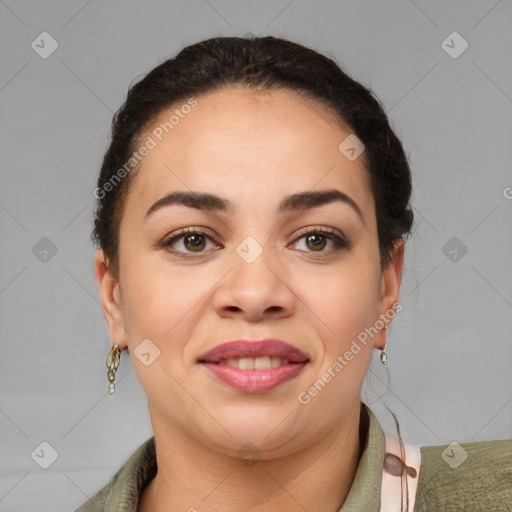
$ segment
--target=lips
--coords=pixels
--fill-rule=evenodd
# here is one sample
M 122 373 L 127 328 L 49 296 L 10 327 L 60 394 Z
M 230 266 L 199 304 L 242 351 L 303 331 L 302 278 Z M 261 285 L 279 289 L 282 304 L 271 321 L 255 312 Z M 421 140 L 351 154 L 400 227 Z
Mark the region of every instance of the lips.
M 265 393 L 298 376 L 310 360 L 307 355 L 297 348 L 280 340 L 266 339 L 264 340 L 239 340 L 218 345 L 201 356 L 197 362 L 207 370 L 208 374 L 212 376 L 217 380 L 242 393 Z M 241 363 L 240 369 L 236 363 L 237 360 Z M 272 367 L 269 367 L 269 360 L 272 360 Z M 256 369 L 262 367 L 266 369 Z
M 308 357 L 299 349 L 283 341 L 274 339 L 266 339 L 253 341 L 243 340 L 237 340 L 219 345 L 213 348 L 198 358 L 198 362 L 203 363 L 218 363 L 221 361 L 229 359 L 254 358 L 267 356 L 274 357 L 278 357 L 282 359 L 286 359 L 291 363 L 304 363 L 309 361 Z

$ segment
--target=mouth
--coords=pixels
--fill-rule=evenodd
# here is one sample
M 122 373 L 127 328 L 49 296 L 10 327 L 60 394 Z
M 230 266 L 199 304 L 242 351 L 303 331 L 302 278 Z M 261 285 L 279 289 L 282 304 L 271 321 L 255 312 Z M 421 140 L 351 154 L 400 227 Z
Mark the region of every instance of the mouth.
M 213 376 L 236 390 L 247 393 L 260 393 L 268 391 L 299 375 L 305 366 L 309 363 L 309 359 L 305 353 L 293 346 L 280 340 L 265 339 L 252 341 L 244 340 L 239 340 L 218 345 L 198 358 L 197 362 L 208 370 Z

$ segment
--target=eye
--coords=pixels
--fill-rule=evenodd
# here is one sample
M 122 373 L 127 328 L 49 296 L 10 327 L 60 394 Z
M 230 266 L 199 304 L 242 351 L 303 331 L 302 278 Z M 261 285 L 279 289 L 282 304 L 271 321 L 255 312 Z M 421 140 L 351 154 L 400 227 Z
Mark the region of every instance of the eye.
M 215 241 L 212 235 L 194 228 L 183 228 L 180 232 L 158 244 L 161 247 L 166 247 L 170 252 L 185 253 L 203 253 L 208 241 L 212 242 L 217 249 L 219 246 Z
M 215 240 L 214 236 L 208 232 L 200 230 L 196 228 L 184 228 L 174 235 L 157 244 L 165 248 L 171 252 L 182 254 L 204 253 L 208 243 L 211 242 L 216 249 L 222 247 Z M 331 230 L 316 228 L 304 232 L 298 237 L 294 243 L 303 242 L 306 247 L 298 249 L 305 252 L 317 252 L 322 253 L 337 251 L 343 249 L 351 249 L 350 243 Z M 324 250 L 330 243 L 333 248 L 330 250 Z
M 351 244 L 339 236 L 333 231 L 322 229 L 314 229 L 302 233 L 296 241 L 303 241 L 306 249 L 298 249 L 308 252 L 326 252 L 337 251 L 343 249 L 349 249 Z M 335 247 L 330 251 L 323 251 L 329 242 Z

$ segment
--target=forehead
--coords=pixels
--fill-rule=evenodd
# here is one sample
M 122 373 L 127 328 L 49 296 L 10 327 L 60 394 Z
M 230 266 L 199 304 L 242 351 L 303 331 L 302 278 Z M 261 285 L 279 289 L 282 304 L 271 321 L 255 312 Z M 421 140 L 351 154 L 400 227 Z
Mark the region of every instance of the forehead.
M 191 189 L 231 196 L 233 202 L 258 193 L 267 196 L 269 189 L 281 194 L 320 188 L 340 188 L 363 205 L 372 199 L 362 156 L 352 162 L 337 148 L 351 132 L 339 124 L 332 111 L 318 101 L 306 99 L 293 92 L 281 90 L 259 92 L 238 87 L 231 87 L 194 98 L 194 103 L 184 100 L 161 112 L 146 128 L 139 138 L 139 146 L 151 140 L 151 148 L 139 165 L 130 196 L 138 198 L 138 204 L 178 189 L 182 190 Z

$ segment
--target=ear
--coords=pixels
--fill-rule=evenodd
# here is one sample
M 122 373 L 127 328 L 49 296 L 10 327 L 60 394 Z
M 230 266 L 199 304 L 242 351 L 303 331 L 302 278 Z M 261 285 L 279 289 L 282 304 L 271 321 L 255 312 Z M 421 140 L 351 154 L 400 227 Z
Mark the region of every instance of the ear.
M 391 322 L 396 312 L 396 305 L 399 300 L 400 289 L 402 277 L 402 273 L 405 249 L 404 240 L 401 238 L 395 241 L 391 260 L 386 268 L 382 271 L 381 280 L 381 293 L 379 301 L 379 316 L 388 327 Z M 387 329 L 382 329 L 380 333 L 375 337 L 374 346 L 380 349 L 385 348 L 387 341 Z
M 118 344 L 121 350 L 127 347 L 126 334 L 122 315 L 120 290 L 119 283 L 112 275 L 103 251 L 100 248 L 96 253 L 94 263 L 94 269 L 99 291 L 103 311 L 112 344 Z

